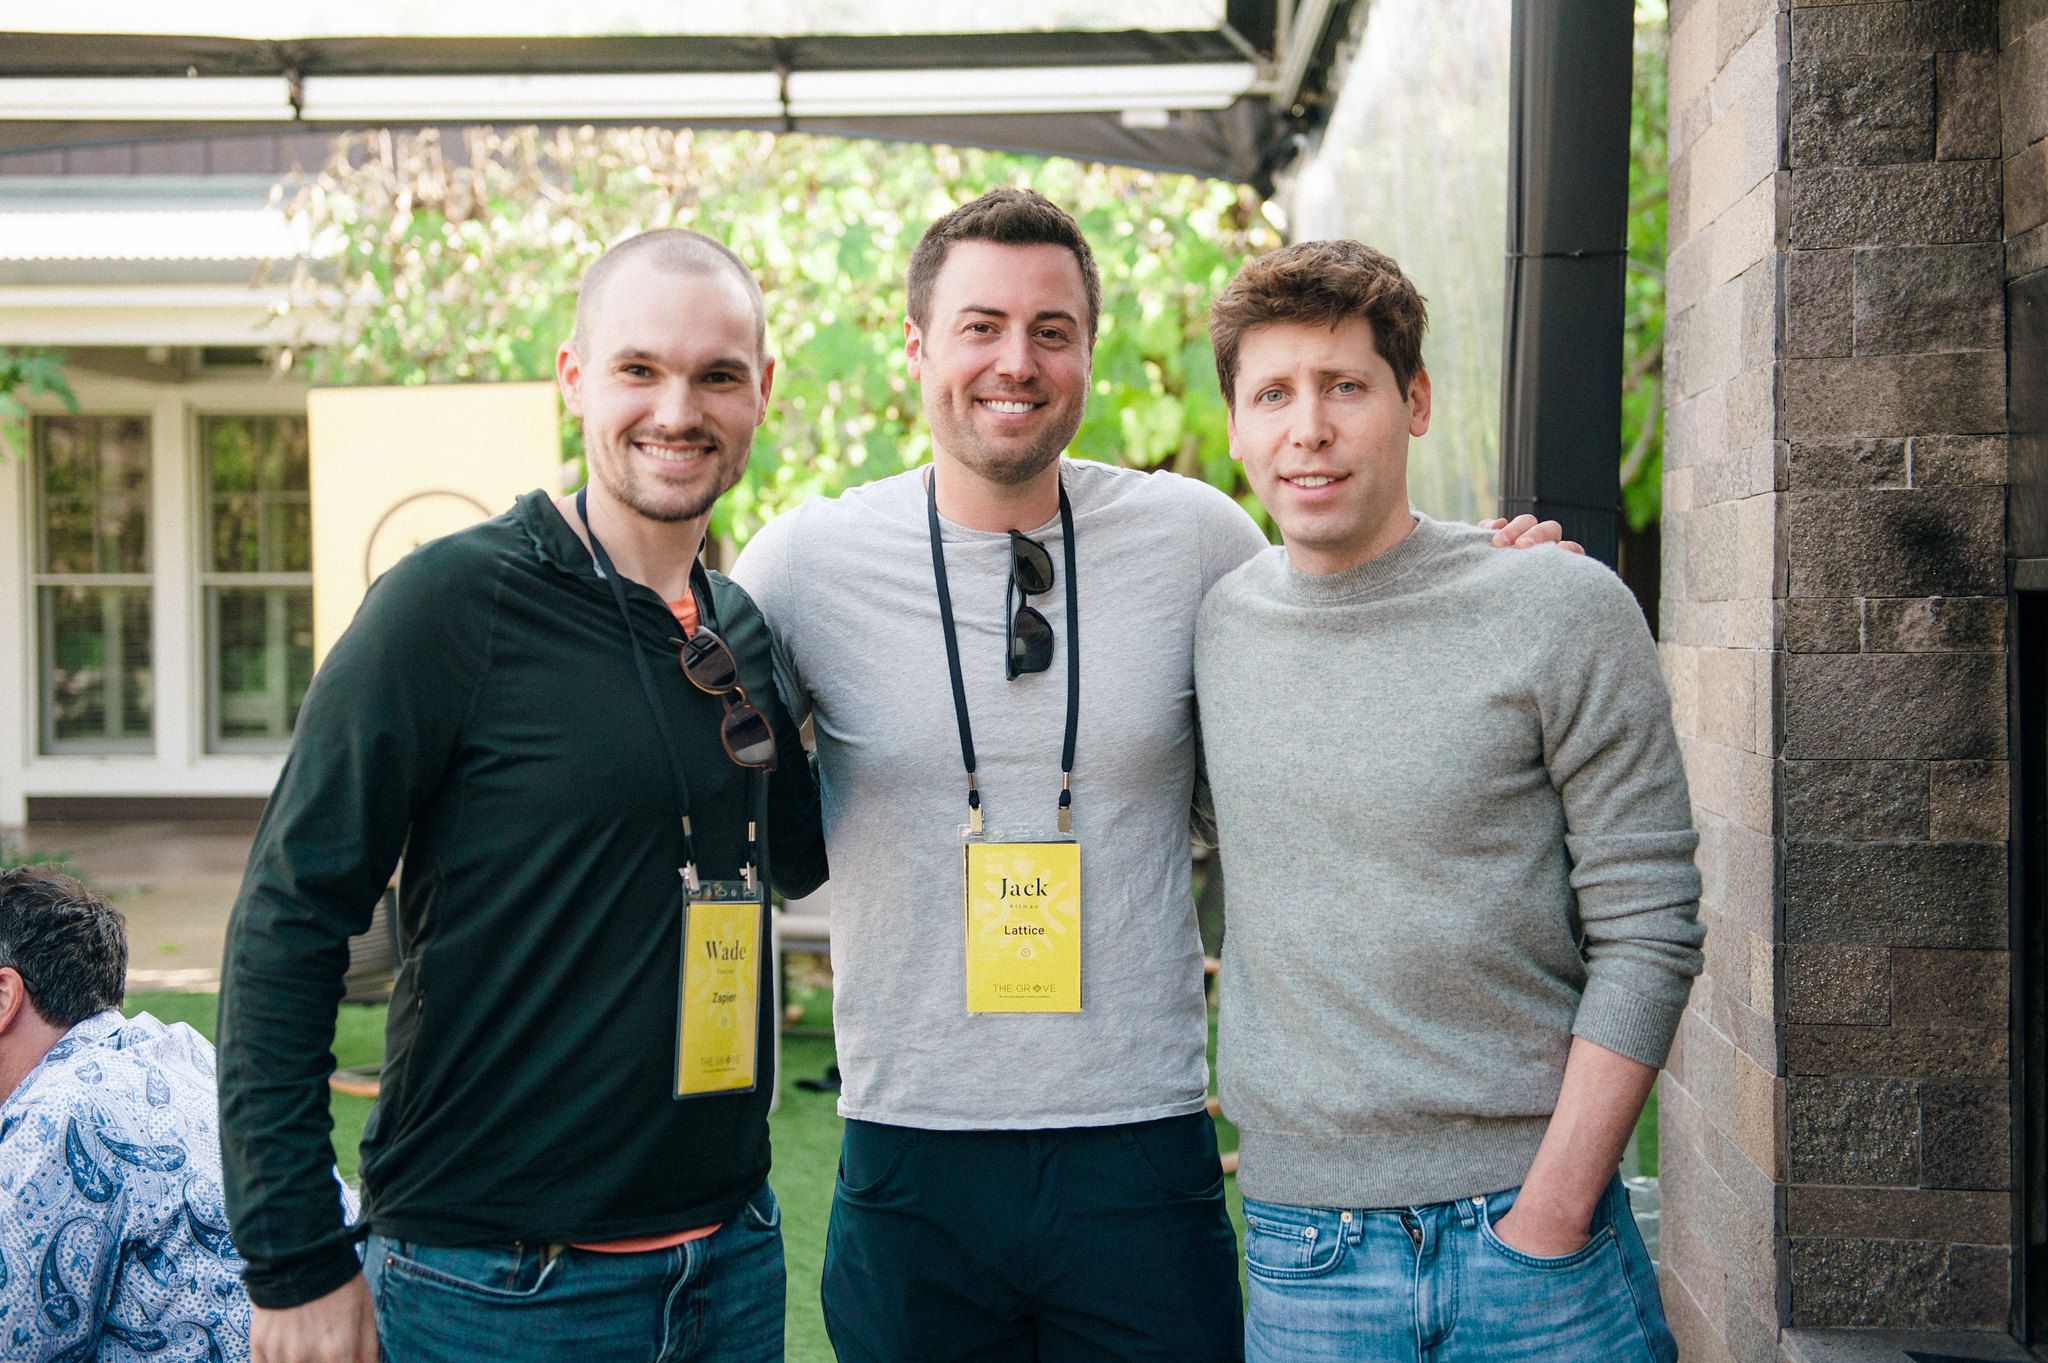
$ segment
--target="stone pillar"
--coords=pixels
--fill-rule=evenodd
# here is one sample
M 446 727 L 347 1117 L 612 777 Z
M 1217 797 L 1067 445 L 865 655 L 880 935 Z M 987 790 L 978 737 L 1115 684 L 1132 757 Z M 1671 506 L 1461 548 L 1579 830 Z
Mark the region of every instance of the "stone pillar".
M 1662 1092 L 1666 1303 L 1688 1360 L 1775 1360 L 1783 1327 L 2004 1328 L 2009 1304 L 2005 620 L 2005 321 L 1997 0 L 1696 0 L 1672 5 L 1664 651 L 1702 839 L 1708 969 L 1695 991 Z
M 2001 110 L 2010 361 L 2009 424 L 2011 429 L 2009 551 L 2019 561 L 2016 586 L 2028 591 L 2048 590 L 2048 469 L 2048 0 L 2010 0 L 2001 7 Z
M 1660 1087 L 1662 1273 L 1666 1311 L 1688 1363 L 1775 1359 L 1781 1314 L 1783 1099 L 1776 1002 L 1779 931 L 1775 916 L 1776 746 L 1773 698 L 1778 666 L 1779 530 L 1784 453 L 1778 418 L 1785 18 L 1771 0 L 1693 0 L 1671 6 L 1670 172 L 1662 648 L 1699 829 L 1707 957 Z

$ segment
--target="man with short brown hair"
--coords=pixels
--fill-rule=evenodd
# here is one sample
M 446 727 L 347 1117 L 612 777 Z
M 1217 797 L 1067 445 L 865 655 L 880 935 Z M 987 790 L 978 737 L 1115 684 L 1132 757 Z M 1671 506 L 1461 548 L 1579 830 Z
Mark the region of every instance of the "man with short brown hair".
M 1195 669 L 1206 758 L 1232 900 L 1221 984 L 1219 1075 L 1224 1105 L 1239 1127 L 1249 1289 L 1245 1348 L 1252 1363 L 1440 1360 L 1444 1363 L 1668 1363 L 1676 1353 L 1616 1168 L 1701 966 L 1692 816 L 1652 640 L 1630 592 L 1603 564 L 1557 551 L 1496 555 L 1483 531 L 1434 521 L 1410 507 L 1405 476 L 1410 441 L 1429 431 L 1432 391 L 1421 357 L 1424 300 L 1391 259 L 1354 241 L 1289 246 L 1246 266 L 1213 307 L 1212 332 L 1236 456 L 1284 539 L 1221 580 L 1200 609 Z
M 1228 496 L 1197 481 L 1062 458 L 1086 410 L 1100 289 L 1089 248 L 1070 216 L 1030 191 L 1003 188 L 957 208 L 930 227 L 913 254 L 905 347 L 934 439 L 934 463 L 789 512 L 754 537 L 734 571 L 768 616 L 801 715 L 814 719 L 832 869 L 835 1028 L 846 1130 L 827 1246 L 823 1303 L 835 1350 L 849 1363 L 918 1363 L 922 1360 L 1229 1360 L 1241 1333 L 1234 1250 L 1207 1096 L 1202 958 L 1189 889 L 1187 814 L 1196 758 L 1188 684 L 1193 613 L 1208 585 L 1264 542 Z M 963 858 L 990 847 L 1060 847 L 1079 857 L 1065 895 L 1013 899 L 1012 935 L 966 931 Z M 1030 963 L 1080 959 L 1072 975 L 1023 981 L 1060 992 L 980 998 L 969 941 L 1027 945 Z

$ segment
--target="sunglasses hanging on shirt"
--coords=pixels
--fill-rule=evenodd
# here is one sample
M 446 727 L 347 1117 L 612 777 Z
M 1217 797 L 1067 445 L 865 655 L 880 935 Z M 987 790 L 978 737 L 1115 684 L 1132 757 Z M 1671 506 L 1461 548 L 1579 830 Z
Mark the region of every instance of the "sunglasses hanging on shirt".
M 701 625 L 686 639 L 670 639 L 679 649 L 680 666 L 686 678 L 701 691 L 719 698 L 725 708 L 719 735 L 727 756 L 739 766 L 773 772 L 776 765 L 776 749 L 773 731 L 764 713 L 752 704 L 739 680 L 738 661 L 725 641 L 707 626 Z
M 1046 617 L 1028 603 L 1028 597 L 1049 592 L 1054 584 L 1054 571 L 1050 553 L 1038 542 L 1013 529 L 1010 533 L 1011 562 L 1004 611 L 1006 622 L 1006 679 L 1014 680 L 1023 675 L 1045 671 L 1050 667 L 1056 638 Z

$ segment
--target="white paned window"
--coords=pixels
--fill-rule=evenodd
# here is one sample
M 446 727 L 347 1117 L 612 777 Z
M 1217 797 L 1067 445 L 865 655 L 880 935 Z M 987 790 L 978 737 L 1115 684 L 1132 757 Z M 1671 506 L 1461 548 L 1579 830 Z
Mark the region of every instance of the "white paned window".
M 298 415 L 209 415 L 199 421 L 203 477 L 202 577 L 207 661 L 207 750 L 213 752 L 284 751 L 313 672 L 311 542 L 307 422 Z
M 45 753 L 147 753 L 153 749 L 153 683 L 150 422 L 145 416 L 39 416 L 33 426 L 38 541 L 33 579 L 38 633 L 39 749 Z

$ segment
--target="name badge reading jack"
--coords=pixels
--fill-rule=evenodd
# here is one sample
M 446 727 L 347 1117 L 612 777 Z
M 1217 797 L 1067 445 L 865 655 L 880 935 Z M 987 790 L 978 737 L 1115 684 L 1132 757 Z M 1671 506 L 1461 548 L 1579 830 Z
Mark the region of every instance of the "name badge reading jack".
M 685 912 L 674 1095 L 677 1099 L 749 1091 L 756 1086 L 762 911 L 758 894 L 741 881 L 707 881 L 688 899 Z
M 963 843 L 966 911 L 965 961 L 967 1010 L 971 1013 L 1080 1012 L 1082 1004 L 1080 849 L 1076 841 L 994 842 L 970 838 Z

